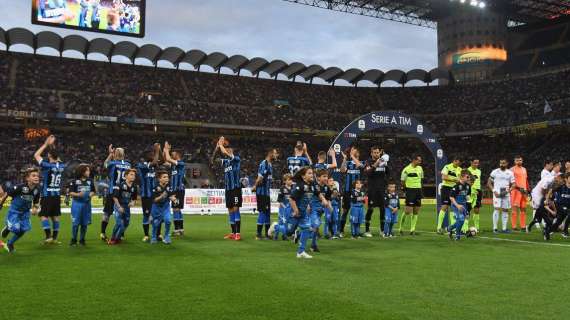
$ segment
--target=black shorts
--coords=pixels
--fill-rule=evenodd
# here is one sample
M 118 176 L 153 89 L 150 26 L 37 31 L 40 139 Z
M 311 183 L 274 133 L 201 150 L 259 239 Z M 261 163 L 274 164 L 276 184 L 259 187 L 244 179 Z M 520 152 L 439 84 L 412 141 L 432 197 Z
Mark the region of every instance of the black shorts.
M 349 211 L 351 207 L 351 193 L 349 192 L 350 193 L 345 193 L 342 197 L 342 207 L 344 211 L 345 212 L 349 212 Z
M 104 199 L 104 207 L 103 211 L 106 216 L 110 216 L 113 215 L 114 211 L 114 203 L 112 194 L 107 194 Z
M 143 215 L 146 216 L 150 216 L 153 202 L 153 198 L 151 197 L 142 197 L 141 199 Z
M 185 193 L 185 191 L 176 191 L 175 194 L 175 196 L 177 200 L 176 202 L 172 202 L 171 204 L 171 208 L 174 209 L 180 209 L 180 210 L 184 209 Z
M 368 191 L 368 207 L 375 207 L 384 208 L 384 204 L 385 190 L 384 188 L 380 189 L 375 188 Z M 382 209 L 381 212 L 383 211 Z
M 483 195 L 482 190 L 478 190 L 477 193 L 477 197 L 476 202 L 474 207 L 477 208 L 481 208 L 482 206 L 482 199 Z
M 61 216 L 61 197 L 59 196 L 53 196 L 49 197 L 43 197 L 40 199 L 40 203 L 41 209 L 39 215 L 39 216 L 44 217 L 50 217 Z
M 260 212 L 263 212 L 270 213 L 270 207 L 271 203 L 270 196 L 266 195 L 256 195 L 257 206 L 257 210 Z
M 414 188 L 407 188 L 405 192 L 405 205 L 411 207 L 419 207 L 421 206 L 422 194 L 422 189 Z
M 442 186 L 441 189 L 441 205 L 451 205 L 451 201 L 450 198 L 452 187 L 444 186 Z
M 241 207 L 242 205 L 242 192 L 241 188 L 235 188 L 237 189 L 230 190 L 226 190 L 225 192 L 225 196 L 226 208 Z

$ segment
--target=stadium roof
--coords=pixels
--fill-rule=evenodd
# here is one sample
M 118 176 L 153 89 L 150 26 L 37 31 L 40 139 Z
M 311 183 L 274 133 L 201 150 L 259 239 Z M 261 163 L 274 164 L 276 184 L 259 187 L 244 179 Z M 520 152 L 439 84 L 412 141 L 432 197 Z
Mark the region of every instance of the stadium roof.
M 436 80 L 453 80 L 452 75 L 449 71 L 437 68 L 430 71 L 416 69 L 406 72 L 399 70 L 392 70 L 385 72 L 376 69 L 365 71 L 357 69 L 351 69 L 344 71 L 337 67 L 324 68 L 319 65 L 306 66 L 296 61 L 290 64 L 280 60 L 269 61 L 260 57 L 249 59 L 241 55 L 228 56 L 219 52 L 207 54 L 200 50 L 185 51 L 176 47 L 171 47 L 163 49 L 153 44 L 147 44 L 140 47 L 129 41 L 114 43 L 107 39 L 97 38 L 90 41 L 78 35 L 71 35 L 61 38 L 58 34 L 48 31 L 43 31 L 36 34 L 26 29 L 20 28 L 14 28 L 6 31 L 0 28 L 0 43 L 5 44 L 8 51 L 12 45 L 22 44 L 30 47 L 35 51 L 41 48 L 52 48 L 58 51 L 60 55 L 69 50 L 80 52 L 87 60 L 89 54 L 96 53 L 104 55 L 111 62 L 113 56 L 122 56 L 128 58 L 134 65 L 137 58 L 143 58 L 149 61 L 156 67 L 159 61 L 167 61 L 177 68 L 182 63 L 190 64 L 197 70 L 203 65 L 209 66 L 218 72 L 224 67 L 238 75 L 242 70 L 247 70 L 254 76 L 258 76 L 262 72 L 276 79 L 278 75 L 283 75 L 292 81 L 298 76 L 311 83 L 314 78 L 319 78 L 329 83 L 333 83 L 339 79 L 344 80 L 351 84 L 356 85 L 361 81 L 367 81 L 379 86 L 385 81 L 393 81 L 403 85 L 412 80 L 418 80 L 428 84 Z
M 334 0 L 284 0 L 284 1 L 353 14 L 367 16 L 431 28 L 436 28 L 438 20 L 450 15 L 461 7 L 470 7 L 473 0 L 468 0 L 463 4 L 458 0 Z M 519 23 L 532 23 L 544 20 L 556 18 L 563 15 L 570 15 L 570 2 L 566 0 L 477 0 L 485 3 L 485 10 L 490 10 L 504 14 L 511 21 Z M 478 7 L 472 10 L 480 10 Z

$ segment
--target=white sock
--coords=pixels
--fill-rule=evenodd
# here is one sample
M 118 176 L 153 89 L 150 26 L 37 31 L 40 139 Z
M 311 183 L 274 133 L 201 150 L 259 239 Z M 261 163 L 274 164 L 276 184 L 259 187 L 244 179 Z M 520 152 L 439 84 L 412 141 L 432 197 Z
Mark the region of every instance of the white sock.
M 507 230 L 508 217 L 508 212 L 503 212 L 502 215 L 502 230 Z
M 493 230 L 497 230 L 498 229 L 499 213 L 497 209 L 494 209 L 493 216 Z

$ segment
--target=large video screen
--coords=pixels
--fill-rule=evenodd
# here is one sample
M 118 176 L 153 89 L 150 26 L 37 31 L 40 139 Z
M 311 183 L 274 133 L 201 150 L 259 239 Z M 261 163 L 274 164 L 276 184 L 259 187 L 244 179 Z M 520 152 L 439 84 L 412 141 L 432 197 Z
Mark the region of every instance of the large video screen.
M 36 24 L 80 30 L 113 34 L 136 37 L 144 37 L 145 29 L 145 8 L 146 0 L 32 0 L 32 23 Z

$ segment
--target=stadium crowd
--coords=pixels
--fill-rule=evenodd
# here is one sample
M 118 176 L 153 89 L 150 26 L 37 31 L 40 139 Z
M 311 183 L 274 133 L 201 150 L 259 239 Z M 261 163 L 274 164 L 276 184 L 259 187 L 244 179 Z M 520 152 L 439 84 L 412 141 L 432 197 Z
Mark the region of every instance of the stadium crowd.
M 78 114 L 200 122 L 275 128 L 298 128 L 339 131 L 357 116 L 373 110 L 398 110 L 415 116 L 434 132 L 442 134 L 440 139 L 448 155 L 460 154 L 464 160 L 475 154 L 481 158 L 484 172 L 489 172 L 504 153 L 504 145 L 495 142 L 501 137 L 474 136 L 467 138 L 444 137 L 446 133 L 475 131 L 570 117 L 567 102 L 570 101 L 570 72 L 563 72 L 526 79 L 498 81 L 473 85 L 461 85 L 399 88 L 361 88 L 304 84 L 282 81 L 184 71 L 15 53 L 0 53 L 0 108 L 50 113 L 54 114 L 60 112 Z M 64 134 L 61 140 L 65 142 L 64 159 L 80 159 L 94 163 L 99 170 L 108 144 L 122 145 L 128 150 L 144 150 L 145 145 L 152 142 L 132 139 L 128 136 L 114 136 L 98 133 L 78 136 Z M 260 156 L 268 143 L 282 149 L 283 157 L 292 153 L 293 138 L 286 135 L 273 134 L 273 141 L 262 138 L 242 138 L 233 140 L 242 154 L 245 176 L 254 176 Z M 0 157 L 9 165 L 2 178 L 13 179 L 32 154 L 19 132 L 3 129 L 1 133 L 5 152 Z M 541 168 L 540 148 L 544 148 L 544 140 L 555 141 L 551 136 L 531 136 L 524 137 L 509 136 L 508 141 L 522 140 L 509 149 L 509 158 L 519 153 L 528 157 L 532 179 Z M 200 162 L 208 162 L 212 139 L 196 137 L 190 140 L 178 138 L 173 139 L 173 144 L 179 146 Z M 410 155 L 418 151 L 425 154 L 426 150 L 416 143 L 400 143 L 384 147 L 393 157 L 393 165 L 399 170 L 406 164 Z M 568 143 L 563 139 L 563 143 L 553 143 L 551 158 L 563 158 L 568 150 Z M 326 139 L 313 139 L 309 144 L 314 159 L 318 150 L 325 150 L 330 142 Z M 424 156 L 428 183 L 433 183 L 433 163 L 429 156 Z M 544 113 L 545 101 L 552 107 L 552 112 Z M 366 155 L 368 146 L 365 142 L 361 148 Z M 139 154 L 128 154 L 131 159 L 139 158 Z M 215 185 L 220 185 L 221 177 L 217 176 Z M 167 137 L 157 137 L 156 141 L 164 141 Z M 390 135 L 396 131 L 386 130 Z
M 464 132 L 503 127 L 569 117 L 570 88 L 566 85 L 570 79 L 570 71 L 524 79 L 518 79 L 468 85 L 393 88 L 387 87 L 379 88 L 312 85 L 247 77 L 146 67 L 11 53 L 0 53 L 0 67 L 6 70 L 0 82 L 1 107 L 33 111 L 77 113 L 81 114 L 200 122 L 267 127 L 317 129 L 338 131 L 358 115 L 377 110 L 395 110 L 413 115 L 437 133 Z M 8 87 L 11 75 L 16 87 Z M 545 113 L 545 104 L 550 105 L 551 112 Z M 16 72 L 12 75 L 8 70 L 15 67 Z

